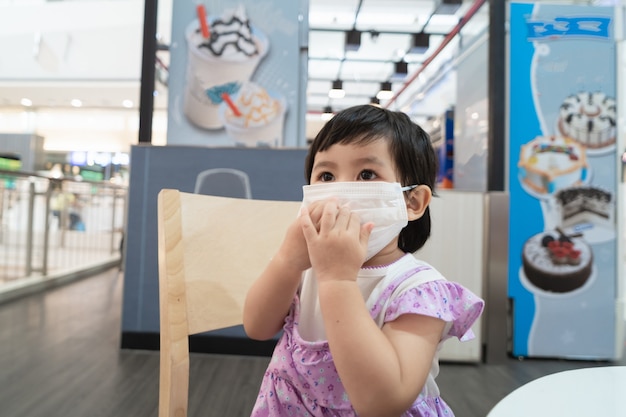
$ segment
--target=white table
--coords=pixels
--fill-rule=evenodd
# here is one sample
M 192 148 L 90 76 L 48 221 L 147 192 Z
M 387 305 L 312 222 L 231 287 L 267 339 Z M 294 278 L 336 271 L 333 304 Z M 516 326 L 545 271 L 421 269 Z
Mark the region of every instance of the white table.
M 626 366 L 606 366 L 565 371 L 545 376 L 532 381 L 520 387 L 501 400 L 489 413 L 486 417 L 560 417 L 626 417 Z

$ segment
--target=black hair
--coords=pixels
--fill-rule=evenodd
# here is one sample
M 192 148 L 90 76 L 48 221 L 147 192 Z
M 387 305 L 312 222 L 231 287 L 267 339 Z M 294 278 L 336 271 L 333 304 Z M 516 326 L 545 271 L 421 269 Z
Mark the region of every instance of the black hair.
M 404 113 L 390 110 L 367 104 L 351 107 L 339 112 L 324 125 L 311 144 L 305 162 L 305 178 L 310 184 L 315 155 L 330 148 L 333 144 L 349 144 L 366 145 L 377 140 L 386 140 L 396 167 L 398 177 L 402 186 L 415 185 L 427 185 L 433 193 L 436 181 L 438 160 L 428 134 Z M 430 236 L 431 224 L 429 207 L 427 207 L 423 215 L 418 219 L 409 222 L 399 235 L 398 247 L 405 252 L 412 253 L 421 248 Z

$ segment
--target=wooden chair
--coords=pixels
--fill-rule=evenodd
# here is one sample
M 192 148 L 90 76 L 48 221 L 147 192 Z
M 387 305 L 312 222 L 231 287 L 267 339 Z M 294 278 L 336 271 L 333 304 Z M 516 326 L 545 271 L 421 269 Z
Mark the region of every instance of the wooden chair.
M 228 198 L 180 192 L 172 189 L 165 189 L 158 194 L 158 234 L 160 333 L 160 366 L 159 417 L 187 417 L 189 378 L 189 349 L 188 336 L 204 332 L 236 325 L 242 323 L 242 311 L 246 292 L 251 283 L 260 273 L 277 249 L 289 225 L 297 215 L 301 202 L 291 202 Z

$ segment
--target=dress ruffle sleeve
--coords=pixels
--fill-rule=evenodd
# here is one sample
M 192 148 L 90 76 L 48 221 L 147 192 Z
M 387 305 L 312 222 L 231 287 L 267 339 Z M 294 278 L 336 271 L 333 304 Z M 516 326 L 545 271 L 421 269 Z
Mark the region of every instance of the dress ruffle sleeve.
M 452 324 L 444 339 L 454 336 L 463 341 L 469 340 L 475 337 L 471 327 L 480 315 L 484 307 L 484 301 L 462 285 L 444 280 L 436 280 L 423 283 L 416 287 L 408 289 L 391 301 L 385 312 L 385 322 L 392 321 L 404 314 L 417 314 L 429 316 L 441 319 Z

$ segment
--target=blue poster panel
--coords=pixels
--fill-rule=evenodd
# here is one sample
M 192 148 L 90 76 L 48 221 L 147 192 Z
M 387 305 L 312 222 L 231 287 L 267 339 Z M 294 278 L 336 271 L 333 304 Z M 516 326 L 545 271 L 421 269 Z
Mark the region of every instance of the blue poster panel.
M 616 220 L 617 175 L 616 126 L 616 53 L 613 8 L 606 7 L 511 3 L 510 7 L 509 186 L 510 191 L 509 296 L 512 300 L 513 356 L 610 359 L 615 357 L 617 257 Z
M 173 1 L 169 76 L 168 83 L 168 123 L 167 144 L 174 145 L 268 147 L 288 147 L 303 146 L 304 118 L 305 110 L 301 109 L 299 97 L 303 96 L 306 78 L 300 74 L 307 69 L 301 65 L 302 36 L 306 13 L 302 10 L 307 1 L 281 2 L 274 0 L 209 0 L 195 1 Z

